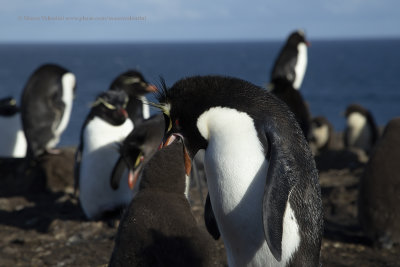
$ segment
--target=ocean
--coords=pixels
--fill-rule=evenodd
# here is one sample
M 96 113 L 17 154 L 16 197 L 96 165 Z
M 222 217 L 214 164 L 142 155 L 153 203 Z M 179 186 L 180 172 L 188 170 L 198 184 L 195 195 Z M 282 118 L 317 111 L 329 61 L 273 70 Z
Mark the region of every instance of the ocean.
M 68 69 L 77 76 L 77 93 L 70 122 L 58 146 L 73 146 L 78 144 L 80 128 L 89 110 L 89 106 L 97 94 L 107 89 L 114 78 L 128 69 L 136 69 L 143 73 L 147 80 L 155 85 L 159 84 L 161 75 L 169 85 L 184 77 L 196 75 L 218 74 L 241 78 L 263 87 L 268 84 L 271 69 L 284 41 L 262 41 L 258 42 L 151 43 L 94 44 L 0 44 L 0 98 L 12 95 L 19 101 L 22 90 L 29 77 L 37 67 L 45 63 L 56 63 Z M 354 40 L 312 41 L 308 51 L 308 68 L 301 89 L 303 96 L 308 103 L 313 116 L 323 115 L 329 119 L 337 131 L 344 130 L 345 120 L 342 114 L 348 104 L 358 103 L 371 110 L 378 125 L 383 126 L 392 118 L 400 115 L 400 39 L 377 40 Z

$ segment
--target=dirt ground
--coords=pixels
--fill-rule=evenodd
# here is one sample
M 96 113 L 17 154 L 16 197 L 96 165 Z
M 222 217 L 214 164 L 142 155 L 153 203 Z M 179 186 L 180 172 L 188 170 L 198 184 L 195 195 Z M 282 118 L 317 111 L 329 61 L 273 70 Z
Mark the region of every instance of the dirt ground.
M 97 221 L 86 221 L 73 192 L 73 148 L 64 148 L 60 154 L 45 156 L 37 167 L 32 166 L 28 172 L 23 171 L 23 161 L 12 159 L 0 159 L 0 266 L 106 266 L 110 257 L 119 220 Z M 332 150 L 316 156 L 316 160 L 320 173 L 320 180 L 323 198 L 325 219 L 325 232 L 322 247 L 322 266 L 400 266 L 400 245 L 387 249 L 374 248 L 363 234 L 358 224 L 356 205 L 359 181 L 366 161 L 356 154 L 342 150 Z M 202 218 L 203 208 L 198 188 L 194 185 L 191 191 L 193 213 L 203 228 L 204 226 Z M 218 240 L 215 244 L 219 257 L 215 262 L 215 266 L 226 266 L 226 257 L 222 242 Z

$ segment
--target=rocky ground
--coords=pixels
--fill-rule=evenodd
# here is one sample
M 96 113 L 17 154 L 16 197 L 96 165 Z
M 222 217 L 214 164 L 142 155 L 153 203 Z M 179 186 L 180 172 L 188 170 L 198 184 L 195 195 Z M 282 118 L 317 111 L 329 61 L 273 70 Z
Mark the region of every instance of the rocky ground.
M 109 221 L 86 221 L 73 192 L 73 148 L 64 148 L 60 154 L 45 156 L 37 166 L 31 166 L 30 171 L 24 172 L 23 162 L 19 160 L 0 159 L 0 266 L 106 266 L 110 257 L 119 220 Z M 365 157 L 339 148 L 316 156 L 317 165 L 320 171 L 320 180 L 323 198 L 325 218 L 325 232 L 322 247 L 322 266 L 400 266 L 400 246 L 395 246 L 390 249 L 374 248 L 363 234 L 358 224 L 356 202 L 357 204 L 358 183 L 365 164 Z M 203 228 L 202 214 L 203 210 L 199 191 L 194 186 L 191 190 L 193 213 Z M 216 260 L 216 266 L 226 266 L 226 259 L 223 245 L 220 241 L 215 243 L 219 256 Z

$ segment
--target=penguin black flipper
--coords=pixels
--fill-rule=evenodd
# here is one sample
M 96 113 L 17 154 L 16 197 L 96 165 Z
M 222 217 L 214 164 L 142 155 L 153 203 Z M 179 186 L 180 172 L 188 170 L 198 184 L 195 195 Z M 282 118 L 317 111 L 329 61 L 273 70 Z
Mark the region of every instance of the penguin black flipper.
M 263 209 L 262 213 L 265 238 L 271 252 L 277 261 L 282 260 L 282 248 L 283 222 L 284 216 L 291 191 L 301 178 L 305 170 L 306 174 L 312 166 L 308 161 L 312 162 L 312 155 L 304 146 L 306 142 L 300 128 L 296 122 L 293 115 L 287 111 L 281 110 L 280 114 L 285 116 L 289 119 L 286 125 L 278 124 L 275 117 L 267 116 L 267 121 L 263 120 L 258 127 L 259 137 L 264 146 L 266 159 L 269 163 L 263 199 Z M 298 146 L 288 147 L 288 144 L 298 144 Z
M 79 187 L 80 173 L 80 166 L 82 157 L 83 145 L 83 131 L 81 128 L 80 141 L 79 145 L 77 148 L 75 155 L 74 175 L 74 193 L 76 194 Z M 85 122 L 86 124 L 86 121 Z
M 217 240 L 220 238 L 220 233 L 216 220 L 211 204 L 210 197 L 208 193 L 207 195 L 204 211 L 204 217 L 205 225 L 207 230 L 214 239 Z
M 111 187 L 115 190 L 116 190 L 119 188 L 119 184 L 122 178 L 124 173 L 128 166 L 127 165 L 125 162 L 125 161 L 122 156 L 120 156 L 117 161 L 112 171 L 112 173 L 110 183 Z
M 263 199 L 263 218 L 264 232 L 267 243 L 271 252 L 278 261 L 281 261 L 282 251 L 283 218 L 290 190 L 288 179 L 289 173 L 285 172 L 285 168 L 289 167 L 284 163 L 279 162 L 280 154 L 272 149 L 271 154 L 270 163 L 267 176 Z

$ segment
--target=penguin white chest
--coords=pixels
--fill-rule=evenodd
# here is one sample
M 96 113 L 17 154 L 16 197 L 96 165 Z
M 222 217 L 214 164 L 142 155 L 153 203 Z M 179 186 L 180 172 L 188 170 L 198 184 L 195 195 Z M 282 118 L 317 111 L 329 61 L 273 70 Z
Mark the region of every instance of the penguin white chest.
M 305 74 L 307 66 L 308 57 L 307 56 L 307 48 L 306 44 L 302 43 L 301 42 L 298 46 L 298 53 L 297 62 L 295 68 L 295 79 L 293 83 L 293 87 L 296 89 L 299 89 L 303 81 Z
M 132 192 L 128 186 L 127 174 L 125 175 L 118 190 L 113 190 L 110 185 L 111 172 L 119 156 L 118 147 L 118 143 L 122 141 L 134 129 L 131 120 L 127 119 L 124 124 L 118 126 L 114 126 L 95 116 L 86 126 L 83 135 L 84 146 L 83 147 L 80 171 L 80 199 L 81 205 L 85 213 L 88 218 L 95 218 L 100 215 L 104 211 L 110 210 L 118 206 L 125 205 L 129 203 L 132 197 Z
M 321 148 L 324 146 L 325 146 L 329 139 L 329 129 L 328 125 L 326 125 L 324 124 L 323 126 L 317 127 L 313 129 L 313 135 L 315 138 L 315 140 L 317 148 Z
M 300 242 L 297 223 L 289 203 L 287 203 L 284 219 L 282 243 L 282 262 L 277 262 L 270 251 L 265 239 L 262 216 L 262 203 L 268 168 L 268 164 L 253 121 L 251 117 L 245 113 L 233 109 L 217 107 L 212 108 L 201 115 L 196 123 L 201 134 L 208 142 L 204 162 L 211 202 L 216 218 L 227 252 L 229 266 L 285 266 L 297 248 Z
M 348 130 L 347 141 L 350 146 L 353 146 L 368 150 L 369 149 L 371 145 L 370 143 L 372 138 L 372 134 L 369 129 L 366 117 L 361 114 L 357 112 L 354 112 L 348 117 L 347 122 Z
M 57 126 L 54 130 L 54 138 L 48 142 L 47 146 L 45 147 L 49 149 L 55 147 L 58 143 L 60 139 L 61 135 L 68 125 L 72 109 L 74 94 L 74 89 L 76 82 L 75 75 L 69 72 L 63 75 L 61 80 L 62 84 L 62 100 L 65 105 L 64 111 L 61 117 L 61 119 Z
M 148 119 L 150 116 L 150 112 L 149 105 L 145 104 L 142 104 L 142 111 L 143 117 L 144 119 Z M 147 98 L 144 96 L 140 96 L 139 98 L 142 102 L 143 103 L 148 103 Z
M 21 158 L 25 157 L 27 149 L 27 143 L 22 127 L 21 119 L 19 113 L 13 116 L 7 117 L 0 116 L 1 137 L 0 140 L 0 157 L 10 157 Z
M 223 211 L 226 214 L 232 211 L 243 198 L 257 176 L 262 176 L 266 177 L 267 165 L 262 145 L 259 141 L 253 121 L 246 113 L 239 112 L 235 110 L 226 108 L 213 108 L 201 115 L 198 120 L 198 127 L 202 136 L 208 140 L 208 146 L 205 152 L 205 166 L 208 178 L 226 194 L 226 198 L 221 199 L 222 203 Z M 257 187 L 251 189 L 262 195 L 263 185 L 261 188 Z

